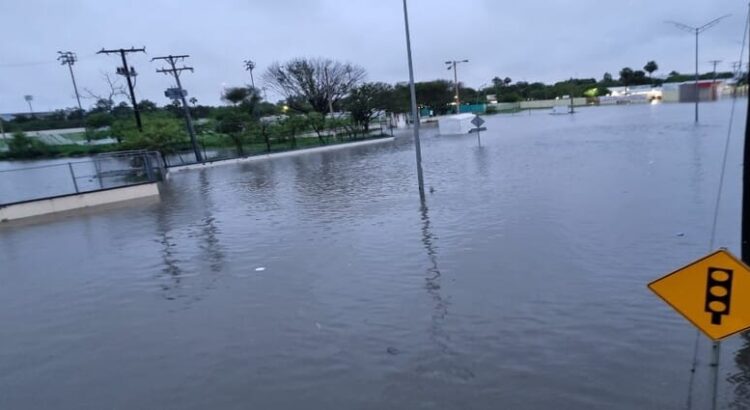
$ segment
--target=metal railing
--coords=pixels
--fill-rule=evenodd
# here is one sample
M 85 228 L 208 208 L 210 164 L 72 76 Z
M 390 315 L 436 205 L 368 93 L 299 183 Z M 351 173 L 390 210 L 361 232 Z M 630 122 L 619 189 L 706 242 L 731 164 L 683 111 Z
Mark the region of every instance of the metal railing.
M 25 167 L 21 165 L 6 169 L 0 169 L 0 206 L 16 203 L 74 194 L 98 191 L 162 180 L 164 175 L 163 162 L 159 153 L 143 151 L 128 151 L 99 155 L 80 161 L 66 161 L 50 160 L 51 163 Z

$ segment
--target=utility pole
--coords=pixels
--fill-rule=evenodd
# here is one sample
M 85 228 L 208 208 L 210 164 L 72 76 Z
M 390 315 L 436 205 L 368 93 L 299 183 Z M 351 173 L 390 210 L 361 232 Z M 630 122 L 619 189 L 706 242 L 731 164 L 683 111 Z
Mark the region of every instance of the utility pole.
M 255 88 L 254 80 L 253 75 L 253 71 L 256 66 L 255 62 L 251 60 L 244 60 L 245 67 L 246 71 L 250 71 L 251 81 L 252 87 Z
M 58 50 L 58 60 L 61 61 L 61 65 L 68 65 L 76 97 L 78 105 L 80 111 L 83 112 L 80 96 L 78 91 L 76 82 L 72 68 L 73 64 L 77 61 L 77 57 L 74 52 L 69 51 L 63 52 Z
M 139 109 L 134 92 L 133 77 L 138 76 L 134 68 L 128 66 L 126 56 L 127 53 L 141 52 L 145 53 L 145 47 L 137 49 L 132 47 L 129 49 L 113 49 L 107 50 L 103 49 L 96 53 L 99 54 L 120 54 L 123 66 L 117 68 L 117 74 L 124 75 L 126 78 L 128 86 L 135 117 L 138 130 L 142 133 L 142 123 Z
M 712 89 L 712 93 L 717 93 L 716 87 L 717 71 L 717 65 L 723 61 L 721 60 L 711 60 L 709 61 L 713 66 L 713 72 Z M 718 94 L 714 97 L 718 98 Z
M 203 159 L 197 143 L 195 132 L 186 98 L 186 92 L 183 90 L 180 79 L 180 72 L 188 70 L 192 72 L 194 71 L 193 67 L 189 67 L 185 66 L 177 68 L 176 63 L 183 60 L 190 55 L 169 55 L 165 56 L 152 58 L 151 61 L 158 60 L 163 60 L 167 62 L 171 68 L 156 69 L 157 73 L 172 74 L 176 82 L 178 95 L 182 102 L 185 117 L 186 125 L 197 162 L 203 162 Z
M 743 193 L 742 214 L 741 256 L 741 260 L 747 264 L 750 264 L 750 104 L 748 104 L 747 111 L 744 148 L 743 175 L 743 185 L 742 189 Z M 746 80 L 750 88 L 750 62 L 746 76 Z M 739 71 L 742 71 L 742 62 L 739 62 Z M 748 16 L 750 16 L 750 6 L 749 4 Z M 750 60 L 750 53 L 747 58 Z M 750 40 L 748 44 L 750 48 Z
M 418 181 L 419 192 L 421 201 L 424 205 L 425 200 L 425 196 L 423 176 L 421 160 L 421 150 L 419 130 L 420 124 L 420 120 L 418 114 L 413 68 L 409 25 L 407 5 L 407 1 L 403 0 L 403 8 L 405 24 L 405 28 L 407 52 L 409 73 L 410 85 L 411 111 L 413 123 L 414 141 L 415 145 Z
M 457 65 L 461 63 L 468 63 L 470 60 L 463 60 L 459 61 L 453 60 L 451 61 L 446 61 L 445 64 L 448 65 L 448 70 L 454 70 L 454 83 L 455 93 L 454 97 L 456 105 L 456 114 L 460 114 L 460 106 L 459 85 L 457 73 Z
M 698 123 L 699 119 L 699 69 L 698 65 L 699 49 L 699 35 L 703 32 L 716 25 L 723 19 L 730 16 L 729 15 L 725 15 L 708 22 L 701 26 L 695 27 L 673 21 L 667 21 L 671 24 L 682 30 L 690 33 L 694 33 L 695 37 L 695 81 L 694 85 L 695 107 L 695 123 Z

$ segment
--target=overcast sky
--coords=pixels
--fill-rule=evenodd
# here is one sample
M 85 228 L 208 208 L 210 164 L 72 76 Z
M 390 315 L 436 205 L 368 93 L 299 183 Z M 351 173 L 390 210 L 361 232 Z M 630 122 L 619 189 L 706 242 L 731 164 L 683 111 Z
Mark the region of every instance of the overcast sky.
M 154 70 L 162 65 L 149 59 L 164 54 L 190 54 L 189 64 L 196 70 L 183 76 L 184 87 L 203 104 L 219 104 L 222 87 L 251 83 L 242 61 L 249 58 L 257 62 L 256 85 L 261 86 L 260 77 L 268 64 L 298 56 L 322 56 L 359 64 L 367 70 L 369 81 L 395 82 L 408 80 L 401 0 L 127 0 L 1 0 L 0 5 L 0 57 L 0 112 L 28 111 L 23 95 L 32 94 L 35 111 L 45 111 L 76 105 L 68 71 L 55 60 L 57 50 L 77 52 L 80 61 L 74 66 L 79 88 L 103 91 L 102 72 L 114 72 L 120 57 L 94 54 L 102 48 L 146 47 L 147 54 L 131 54 L 129 60 L 139 73 L 136 92 L 137 99 L 149 99 L 161 105 L 169 102 L 162 94 L 172 80 Z M 694 37 L 664 23 L 671 19 L 695 26 L 725 14 L 733 15 L 702 35 L 701 69 L 710 70 L 709 60 L 724 60 L 719 69 L 729 70 L 739 56 L 747 4 L 736 0 L 536 0 L 514 1 L 488 0 L 409 0 L 416 81 L 452 79 L 443 62 L 450 59 L 470 59 L 470 63 L 459 66 L 460 81 L 475 88 L 498 76 L 519 80 L 552 82 L 572 77 L 597 77 L 608 71 L 615 76 L 624 65 L 639 69 L 650 59 L 658 61 L 661 75 L 673 70 L 688 72 L 693 70 Z M 94 100 L 84 100 L 84 106 L 91 106 Z

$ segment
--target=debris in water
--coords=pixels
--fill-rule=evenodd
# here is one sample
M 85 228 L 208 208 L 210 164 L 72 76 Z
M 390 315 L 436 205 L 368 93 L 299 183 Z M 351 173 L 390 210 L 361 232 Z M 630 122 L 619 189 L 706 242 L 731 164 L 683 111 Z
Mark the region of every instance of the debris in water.
M 266 268 L 264 267 L 259 267 L 255 268 L 256 273 L 257 272 L 261 272 L 266 270 Z
M 675 236 L 680 237 L 684 237 L 685 235 L 685 233 L 681 232 L 680 232 Z
M 316 322 L 315 324 L 318 330 L 321 330 L 322 329 L 322 325 L 320 323 Z
M 396 348 L 391 346 L 386 349 L 386 350 L 388 354 L 395 355 L 397 355 L 401 352 Z

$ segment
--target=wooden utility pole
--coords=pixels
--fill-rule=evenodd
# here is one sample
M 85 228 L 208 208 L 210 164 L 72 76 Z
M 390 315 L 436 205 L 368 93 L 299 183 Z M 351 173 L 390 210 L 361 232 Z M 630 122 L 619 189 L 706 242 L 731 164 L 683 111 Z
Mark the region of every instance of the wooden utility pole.
M 137 127 L 140 132 L 142 132 L 142 123 L 139 109 L 134 92 L 133 78 L 138 75 L 133 68 L 128 66 L 126 56 L 127 53 L 141 52 L 145 52 L 145 47 L 137 49 L 132 47 L 129 49 L 113 49 L 107 50 L 103 49 L 96 53 L 99 54 L 120 54 L 123 66 L 117 68 L 117 74 L 124 75 L 126 78 L 136 121 Z
M 170 68 L 157 69 L 157 73 L 171 74 L 175 79 L 177 87 L 177 97 L 181 100 L 185 117 L 186 125 L 191 141 L 195 156 L 197 162 L 204 162 L 198 145 L 189 107 L 186 100 L 186 93 L 181 84 L 180 77 L 180 72 L 188 70 L 192 72 L 194 71 L 193 67 L 184 66 L 182 67 L 176 67 L 177 62 L 189 57 L 189 55 L 169 55 L 167 56 L 155 57 L 150 61 L 159 60 L 165 60 L 170 66 Z

